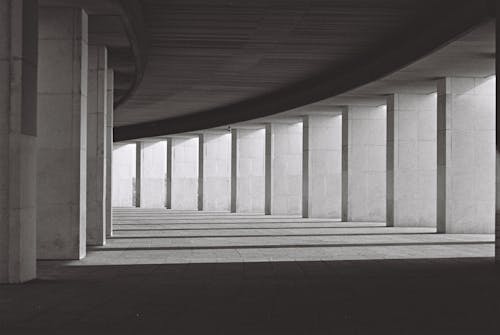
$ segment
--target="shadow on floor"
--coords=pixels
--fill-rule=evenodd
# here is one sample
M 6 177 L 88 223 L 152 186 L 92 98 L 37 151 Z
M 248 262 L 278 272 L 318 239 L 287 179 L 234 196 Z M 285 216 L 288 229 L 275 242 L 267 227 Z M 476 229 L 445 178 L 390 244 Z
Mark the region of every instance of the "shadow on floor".
M 245 249 L 272 249 L 295 248 L 323 248 L 334 247 L 338 248 L 347 247 L 379 247 L 402 246 L 437 246 L 454 245 L 458 246 L 463 245 L 490 245 L 494 246 L 494 242 L 470 241 L 451 241 L 449 242 L 442 241 L 438 242 L 419 242 L 397 243 L 343 243 L 322 243 L 300 244 L 284 244 L 268 245 L 264 244 L 256 245 L 224 245 L 202 246 L 198 245 L 188 246 L 174 246 L 170 247 L 166 246 L 147 246 L 135 247 L 131 246 L 121 247 L 94 247 L 87 249 L 90 251 L 96 250 L 101 251 L 142 251 L 175 250 L 222 250 Z
M 63 266 L 61 262 L 39 262 L 39 280 L 23 285 L 0 286 L 0 334 L 174 334 L 262 335 L 271 334 L 419 334 L 499 334 L 495 328 L 499 316 L 497 283 L 499 279 L 499 269 L 491 258 L 327 261 L 250 263 L 229 263 L 105 266 Z

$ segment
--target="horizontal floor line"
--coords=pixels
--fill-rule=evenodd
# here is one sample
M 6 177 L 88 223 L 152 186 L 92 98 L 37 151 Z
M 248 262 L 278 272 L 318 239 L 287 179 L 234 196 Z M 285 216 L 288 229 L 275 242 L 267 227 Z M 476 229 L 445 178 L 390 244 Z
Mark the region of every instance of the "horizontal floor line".
M 266 230 L 277 229 L 275 230 L 284 229 L 344 229 L 349 229 L 364 228 L 362 229 L 371 228 L 389 228 L 391 227 L 381 226 L 348 226 L 346 227 L 246 227 L 224 228 L 217 228 L 219 227 L 211 228 L 143 228 L 121 229 L 113 229 L 113 231 L 130 231 L 128 232 L 135 231 L 188 231 L 211 230 Z
M 210 219 L 197 220 L 187 219 L 168 219 L 162 218 L 154 219 L 150 218 L 140 217 L 141 218 L 133 219 L 115 220 L 112 224 L 143 224 L 140 222 L 149 222 L 146 224 L 160 224 L 164 223 L 187 222 L 191 222 L 194 224 L 198 224 L 207 223 L 212 224 L 217 223 L 221 224 L 248 223 L 262 224 L 277 223 L 322 223 L 326 224 L 331 223 L 344 223 L 348 224 L 350 222 L 344 222 L 336 220 L 307 220 L 301 219 L 279 220 L 274 219 L 272 220 L 268 220 L 260 219 L 256 220 L 248 219 L 233 219 L 227 220 L 210 218 Z M 385 225 L 385 222 L 373 222 L 374 225 Z
M 341 234 L 343 233 L 335 234 L 277 234 L 269 235 L 265 234 L 259 235 L 197 235 L 175 236 L 157 236 L 159 235 L 151 236 L 115 236 L 109 237 L 106 239 L 173 239 L 196 238 L 243 238 L 266 237 L 313 237 L 336 236 L 380 236 L 389 235 L 393 236 L 402 235 L 435 235 L 435 232 L 415 232 L 387 233 L 375 233 L 351 233 Z
M 143 250 L 143 251 L 166 250 L 205 250 L 228 249 L 269 249 L 292 248 L 316 248 L 339 247 L 372 247 L 403 246 L 436 246 L 443 245 L 441 246 L 456 245 L 494 245 L 495 241 L 489 242 L 420 242 L 398 243 L 369 243 L 371 244 L 364 243 L 342 244 L 294 244 L 272 245 L 239 245 L 217 246 L 192 246 L 170 247 L 103 247 L 98 248 L 92 247 L 87 248 L 90 251 L 138 251 Z

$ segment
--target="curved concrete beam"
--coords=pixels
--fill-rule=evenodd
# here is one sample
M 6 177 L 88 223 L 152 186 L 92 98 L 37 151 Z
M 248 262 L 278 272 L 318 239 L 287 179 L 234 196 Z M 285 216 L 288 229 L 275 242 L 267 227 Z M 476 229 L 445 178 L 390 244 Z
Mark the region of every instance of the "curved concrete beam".
M 143 77 L 145 68 L 147 61 L 147 52 L 149 44 L 149 35 L 145 27 L 141 0 L 40 0 L 38 5 L 49 7 L 76 7 L 84 9 L 90 17 L 101 17 L 106 19 L 99 20 L 99 25 L 103 30 L 105 36 L 100 37 L 97 43 L 105 45 L 109 48 L 109 67 L 117 67 L 115 85 L 117 88 L 115 93 L 114 102 L 115 108 L 126 101 L 136 89 Z M 116 33 L 113 19 L 115 17 L 119 17 L 124 29 L 119 32 L 120 37 L 105 35 L 111 31 Z M 130 73 L 124 74 L 120 72 L 121 68 L 132 69 Z M 124 49 L 122 39 L 128 39 L 128 46 Z M 92 45 L 92 39 L 88 42 Z
M 321 75 L 295 84 L 278 91 L 217 109 L 213 109 L 188 115 L 144 123 L 118 127 L 114 128 L 114 140 L 118 141 L 205 129 L 254 119 L 274 114 L 302 106 L 334 96 L 341 94 L 388 75 L 414 62 L 451 42 L 476 26 L 490 19 L 495 7 L 494 1 L 486 0 L 480 0 L 472 2 L 466 1 L 457 2 L 457 6 L 449 10 L 447 14 L 428 24 L 425 30 L 414 31 L 411 36 L 405 36 L 404 40 L 394 42 L 395 48 L 381 48 L 346 67 L 347 71 L 340 74 L 328 71 Z
M 131 48 L 135 58 L 135 68 L 136 66 L 135 76 L 130 87 L 119 99 L 115 100 L 115 108 L 117 107 L 129 98 L 137 88 L 143 77 L 145 68 L 147 61 L 147 51 L 149 47 L 149 36 L 146 30 L 141 2 L 137 0 L 114 0 L 119 4 L 119 8 L 122 14 L 121 16 L 128 37 L 131 43 Z

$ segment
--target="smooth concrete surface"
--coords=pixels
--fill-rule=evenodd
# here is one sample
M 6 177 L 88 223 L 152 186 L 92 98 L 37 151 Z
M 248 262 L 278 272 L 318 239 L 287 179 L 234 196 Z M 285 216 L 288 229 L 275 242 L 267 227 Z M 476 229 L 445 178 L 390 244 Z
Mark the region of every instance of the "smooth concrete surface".
M 494 252 L 494 236 L 490 234 L 456 234 L 448 235 L 436 234 L 436 228 L 422 227 L 386 227 L 385 223 L 377 222 L 342 222 L 337 219 L 317 218 L 306 219 L 296 215 L 277 215 L 245 214 L 222 212 L 215 213 L 160 209 L 116 208 L 114 212 L 115 235 L 106 246 L 93 248 L 93 253 L 84 260 L 67 264 L 93 265 L 196 263 L 215 263 L 333 260 L 435 258 L 460 257 L 492 257 Z
M 357 106 L 346 106 L 342 114 L 342 221 L 380 221 L 385 222 L 386 218 L 386 105 L 377 107 Z
M 318 115 L 312 114 L 303 117 L 303 151 L 302 188 L 302 217 L 307 218 L 322 217 L 341 218 L 341 206 L 342 156 L 342 118 L 341 111 L 330 115 Z
M 40 281 L 27 285 L 21 290 L 13 286 L 0 287 L 2 298 L 1 306 L 10 305 L 0 316 L 5 334 L 54 334 L 58 335 L 117 334 L 184 334 L 292 335 L 318 334 L 461 335 L 471 334 L 496 335 L 498 310 L 495 296 L 498 274 L 491 258 L 469 258 L 460 251 L 470 249 L 467 245 L 458 244 L 447 248 L 463 255 L 445 259 L 315 260 L 299 260 L 280 262 L 227 262 L 164 264 L 102 265 L 93 266 L 82 264 L 65 265 L 58 262 L 40 262 Z M 107 259 L 114 257 L 115 252 L 104 251 L 96 254 L 96 258 Z M 391 309 L 390 324 L 386 323 L 388 310 L 383 305 Z M 148 253 L 135 251 L 137 258 Z
M 141 202 L 140 207 L 149 208 L 164 208 L 166 205 L 166 153 L 167 149 L 166 141 L 142 141 L 141 160 L 142 173 L 141 182 Z
M 238 131 L 235 127 L 234 129 L 230 129 L 231 133 L 231 177 L 230 186 L 231 190 L 230 209 L 230 213 L 237 213 L 238 185 L 238 179 L 237 181 L 238 173 Z
M 275 214 L 279 215 L 284 214 L 302 214 L 302 122 L 290 123 L 281 123 L 277 122 L 266 125 L 266 177 L 265 181 L 266 189 L 265 207 L 266 214 Z
M 204 132 L 201 136 L 200 147 L 202 151 L 200 168 L 201 166 L 203 171 L 200 175 L 202 175 L 202 208 L 206 211 L 230 211 L 231 197 L 231 133 L 225 131 L 221 132 Z
M 199 160 L 199 137 L 171 137 L 172 149 L 172 159 L 171 163 L 172 167 L 171 178 L 171 209 L 190 210 L 198 209 L 198 172 L 199 168 L 198 164 Z
M 108 94 L 107 89 L 107 73 L 108 53 L 106 47 L 91 45 L 88 49 L 88 81 L 87 114 L 87 212 L 87 245 L 104 245 L 106 240 L 106 188 L 107 172 L 106 165 L 107 137 L 106 133 L 107 111 L 108 106 L 107 99 Z
M 498 280 L 498 268 L 493 265 L 494 237 L 490 235 L 435 234 L 435 228 L 386 227 L 383 223 L 361 222 L 341 222 L 325 219 L 303 219 L 297 216 L 274 216 L 151 209 L 121 209 L 114 211 L 116 234 L 105 247 L 93 247 L 86 259 L 79 261 L 39 261 L 39 281 L 23 286 L 0 286 L 0 329 L 7 334 L 88 334 L 93 333 L 122 334 L 331 334 L 496 334 L 498 311 L 494 294 Z M 387 321 L 387 308 L 391 308 L 389 325 Z
M 113 207 L 131 207 L 135 205 L 134 200 L 134 187 L 136 171 L 136 147 L 135 143 L 114 143 L 113 148 L 112 182 L 112 203 Z
M 37 254 L 39 259 L 79 259 L 86 255 L 86 239 L 87 135 L 87 83 L 88 75 L 87 14 L 81 9 L 66 7 L 40 7 L 39 13 L 38 104 L 37 201 Z
M 198 211 L 202 211 L 204 202 L 204 188 L 203 190 L 204 184 L 204 134 L 198 134 L 198 178 L 197 201 L 197 207 Z
M 436 142 L 437 94 L 408 94 L 390 94 L 387 99 L 387 226 L 436 227 Z
M 135 144 L 135 173 L 133 189 L 133 202 L 135 207 L 140 207 L 141 205 L 142 180 L 143 169 L 142 168 L 142 142 L 138 140 Z
M 247 213 L 264 213 L 265 191 L 265 128 L 251 129 L 237 128 L 239 129 L 232 129 L 232 166 L 233 170 L 232 177 L 232 184 L 233 190 L 232 197 L 232 212 Z
M 18 283 L 27 281 L 36 277 L 36 182 L 37 110 L 36 106 L 37 96 L 37 44 L 38 34 L 37 1 L 15 0 L 0 0 L 0 283 Z
M 494 75 L 488 78 L 443 78 L 438 81 L 437 159 L 437 227 L 439 232 L 446 233 L 495 233 L 495 101 L 496 79 Z
M 496 179 L 495 184 L 496 190 L 495 197 L 496 201 L 495 208 L 495 222 L 496 250 L 495 255 L 497 264 L 500 264 L 500 133 L 496 130 Z M 495 113 L 496 123 L 500 121 L 500 86 L 498 82 L 498 77 L 496 77 L 496 109 Z M 500 25 L 496 24 L 496 36 L 500 36 Z M 496 69 L 500 68 L 500 58 L 496 57 Z M 500 17 L 500 6 L 496 6 L 497 11 L 496 12 L 497 17 Z M 496 42 L 496 54 L 498 54 L 500 48 L 500 44 Z
M 106 132 L 106 150 L 105 154 L 106 164 L 106 183 L 105 190 L 106 194 L 105 201 L 105 212 L 106 232 L 106 236 L 112 236 L 112 205 L 113 207 L 112 198 L 112 179 L 113 135 L 113 123 L 114 101 L 114 70 L 108 68 L 107 73 L 107 91 Z
M 166 139 L 166 145 L 167 149 L 166 154 L 166 171 L 167 169 L 166 176 L 166 208 L 171 209 L 172 207 L 172 199 L 171 201 L 172 195 L 172 140 L 173 139 L 170 138 Z
M 115 121 L 118 126 L 130 125 L 115 131 L 117 137 L 121 140 L 206 129 L 273 115 L 316 102 L 318 106 L 342 93 L 342 98 L 367 98 L 384 100 L 384 95 L 393 92 L 391 86 L 429 86 L 440 76 L 461 73 L 477 75 L 494 73 L 495 37 L 494 30 L 495 4 L 499 1 L 487 0 L 397 1 L 393 0 L 309 1 L 278 1 L 279 6 L 266 6 L 273 1 L 227 2 L 238 6 L 207 8 L 201 6 L 212 2 L 166 1 L 144 1 L 145 23 L 153 37 L 150 41 L 149 58 L 143 81 L 127 103 L 122 105 Z M 356 104 L 344 102 L 338 105 Z

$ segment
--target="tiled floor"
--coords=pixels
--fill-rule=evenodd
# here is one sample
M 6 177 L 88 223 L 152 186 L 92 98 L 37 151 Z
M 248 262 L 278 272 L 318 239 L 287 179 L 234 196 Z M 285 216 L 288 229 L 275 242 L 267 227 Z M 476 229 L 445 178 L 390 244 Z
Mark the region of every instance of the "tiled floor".
M 170 212 L 159 209 L 116 209 L 115 214 L 115 234 L 105 247 L 92 249 L 83 261 L 68 263 L 80 265 L 210 263 L 257 262 L 277 261 L 346 260 L 421 258 L 476 257 L 493 257 L 494 253 L 493 245 L 494 235 L 451 235 L 435 234 L 435 228 L 387 228 L 384 223 L 348 223 L 325 219 L 304 219 L 296 217 L 231 214 L 227 213 Z
M 0 286 L 0 334 L 293 334 L 497 334 L 494 329 L 499 312 L 495 299 L 498 268 L 493 262 L 494 247 L 492 235 L 438 235 L 433 228 L 388 228 L 380 223 L 343 223 L 339 221 L 220 213 L 168 212 L 164 210 L 122 209 L 115 211 L 115 234 L 105 247 L 90 249 L 87 258 L 80 261 L 39 263 L 39 280 L 20 286 Z

